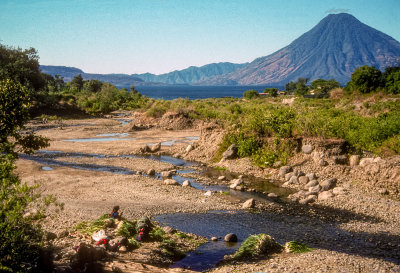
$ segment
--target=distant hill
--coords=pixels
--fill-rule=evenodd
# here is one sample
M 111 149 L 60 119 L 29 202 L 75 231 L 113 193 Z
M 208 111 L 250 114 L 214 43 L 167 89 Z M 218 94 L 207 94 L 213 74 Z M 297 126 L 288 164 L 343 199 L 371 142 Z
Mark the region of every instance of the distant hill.
M 319 78 L 328 79 L 332 78 L 344 84 L 350 80 L 351 73 L 358 67 L 365 65 L 374 66 L 383 71 L 386 67 L 400 65 L 400 43 L 389 36 L 377 30 L 362 23 L 350 14 L 342 13 L 340 14 L 330 14 L 322 20 L 313 28 L 301 36 L 286 47 L 268 56 L 258 58 L 242 68 L 231 73 L 197 82 L 201 85 L 253 85 L 276 84 L 284 84 L 290 81 L 295 81 L 300 77 L 308 78 L 312 81 Z
M 57 66 L 52 66 L 40 65 L 42 72 L 55 76 L 57 74 L 63 77 L 65 81 L 69 81 L 78 74 L 82 75 L 83 79 L 95 79 L 113 84 L 119 86 L 135 85 L 164 84 L 190 84 L 219 75 L 223 75 L 237 70 L 243 67 L 247 64 L 237 64 L 226 62 L 222 63 L 214 63 L 199 67 L 192 66 L 182 70 L 178 70 L 168 73 L 157 75 L 149 73 L 141 74 L 134 74 L 130 75 L 126 74 L 93 74 L 85 73 L 81 70 L 73 67 Z
M 215 76 L 222 75 L 235 71 L 247 65 L 247 63 L 243 64 L 237 64 L 226 62 L 222 62 L 220 63 L 214 63 L 206 65 L 199 67 L 191 66 L 188 68 L 182 70 L 178 70 L 168 73 L 157 75 L 152 74 L 148 73 L 142 74 L 134 74 L 133 76 L 139 77 L 145 81 L 150 82 L 159 82 L 167 84 L 192 84 L 199 81 L 208 79 Z

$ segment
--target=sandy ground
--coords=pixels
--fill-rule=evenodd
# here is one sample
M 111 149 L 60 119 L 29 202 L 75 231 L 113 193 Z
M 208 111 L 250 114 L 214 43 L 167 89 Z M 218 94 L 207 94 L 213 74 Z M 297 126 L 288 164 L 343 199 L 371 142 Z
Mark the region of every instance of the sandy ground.
M 242 206 L 236 201 L 232 202 L 223 195 L 204 196 L 204 192 L 192 188 L 164 185 L 160 180 L 140 175 L 127 175 L 72 169 L 74 168 L 52 166 L 53 170 L 47 171 L 42 169 L 44 165 L 28 160 L 17 160 L 17 171 L 23 181 L 29 184 L 38 183 L 43 194 L 53 194 L 66 208 L 55 217 L 46 219 L 44 228 L 54 232 L 69 229 L 81 221 L 97 218 L 106 213 L 116 204 L 120 205 L 125 217 L 132 218 L 177 212 L 204 212 L 210 210 L 238 210 Z M 50 138 L 50 146 L 45 150 L 69 152 L 91 153 L 107 155 L 129 155 L 137 154 L 143 145 L 167 141 L 176 140 L 173 146 L 162 146 L 160 153 L 174 154 L 189 159 L 207 162 L 214 151 L 221 136 L 220 130 L 208 125 L 198 126 L 181 130 L 168 130 L 158 127 L 140 131 L 132 130 L 135 116 L 127 112 L 126 121 L 129 117 L 133 122 L 121 125 L 120 117 L 98 119 L 53 121 L 48 124 L 32 123 L 29 128 L 37 130 L 37 134 Z M 255 260 L 226 265 L 210 270 L 214 272 L 400 272 L 399 264 L 385 260 L 322 249 L 316 249 L 312 252 L 301 254 L 280 254 Z M 395 237 L 395 245 L 385 251 L 399 251 L 400 225 L 400 202 L 380 195 L 359 190 L 357 185 L 348 185 L 348 194 L 325 201 L 319 201 L 315 204 L 373 217 L 380 220 L 371 223 L 355 219 L 341 224 L 342 229 L 351 232 L 369 233 L 376 241 L 376 235 L 385 234 Z M 172 165 L 147 159 L 73 158 L 58 158 L 62 160 L 83 163 L 112 165 L 142 171 L 154 168 L 157 172 L 172 169 Z M 265 175 L 270 172 L 250 166 L 248 159 L 224 162 L 225 166 L 238 172 Z M 127 140 L 86 142 L 64 141 L 69 139 L 98 138 L 100 134 L 112 133 L 125 133 L 129 135 L 117 136 Z M 187 154 L 185 148 L 192 143 L 197 149 Z M 189 137 L 201 137 L 198 141 Z M 137 272 L 157 272 L 153 270 Z

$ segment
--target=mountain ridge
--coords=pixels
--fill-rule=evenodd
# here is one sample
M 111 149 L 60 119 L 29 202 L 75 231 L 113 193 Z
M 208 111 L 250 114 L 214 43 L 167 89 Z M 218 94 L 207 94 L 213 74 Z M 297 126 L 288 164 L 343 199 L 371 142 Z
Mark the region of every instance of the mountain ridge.
M 231 73 L 209 79 L 197 83 L 207 85 L 220 84 L 233 85 L 231 84 L 246 85 L 282 84 L 292 81 L 296 81 L 299 77 L 308 78 L 312 81 L 319 78 L 328 79 L 332 78 L 342 83 L 348 82 L 355 68 L 365 65 L 374 66 L 381 70 L 389 66 L 398 65 L 400 56 L 400 43 L 388 35 L 364 24 L 350 14 L 341 13 L 339 14 L 331 14 L 322 19 L 316 26 L 296 39 L 287 46 L 267 56 L 257 58 L 243 68 Z

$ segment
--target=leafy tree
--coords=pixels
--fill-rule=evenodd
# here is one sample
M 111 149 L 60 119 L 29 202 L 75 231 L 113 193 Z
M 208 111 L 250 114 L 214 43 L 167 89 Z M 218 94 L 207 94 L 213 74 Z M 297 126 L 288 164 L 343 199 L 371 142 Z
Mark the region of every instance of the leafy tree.
M 297 82 L 296 83 L 295 95 L 297 96 L 301 96 L 306 94 L 308 91 L 307 82 L 308 84 L 309 79 L 307 78 L 299 78 Z
M 362 66 L 362 67 L 355 69 L 351 76 L 351 79 L 347 86 L 348 90 L 352 92 L 357 91 L 363 93 L 369 93 L 374 91 L 382 85 L 382 74 L 379 70 L 374 67 L 366 66 Z
M 244 92 L 243 97 L 247 99 L 251 99 L 255 98 L 259 96 L 259 93 L 255 90 L 248 90 Z
M 8 47 L 0 44 L 0 79 L 11 79 L 37 91 L 45 86 L 45 82 L 39 68 L 38 56 L 36 50 L 32 48 L 24 50 L 17 48 Z
M 41 248 L 40 244 L 42 236 L 39 226 L 33 224 L 33 218 L 29 217 L 23 217 L 27 208 L 35 205 L 39 205 L 38 201 L 39 195 L 35 194 L 34 188 L 21 183 L 18 177 L 13 173 L 15 160 L 19 151 L 30 153 L 35 149 L 45 147 L 48 143 L 46 139 L 30 134 L 25 134 L 21 133 L 25 123 L 28 119 L 29 102 L 30 100 L 28 88 L 10 79 L 0 80 L 0 179 L 1 183 L 0 194 L 0 271 L 18 272 L 27 271 L 38 272 L 41 266 L 39 257 Z
M 85 81 L 83 85 L 83 89 L 88 92 L 95 93 L 99 92 L 100 91 L 103 84 L 102 82 L 98 80 L 92 80 Z
M 316 79 L 318 80 L 314 80 L 310 85 L 310 90 L 314 90 L 314 94 L 319 95 L 323 95 L 328 94 L 331 90 L 340 86 L 339 82 L 338 82 L 333 79 L 328 80 L 320 79 Z
M 285 89 L 288 94 L 294 94 L 294 93 L 296 89 L 296 83 L 292 81 L 291 81 L 285 85 Z
M 83 79 L 81 74 L 79 74 L 73 78 L 70 83 L 71 87 L 76 91 L 81 91 L 83 87 L 84 83 Z
M 387 67 L 383 75 L 383 78 L 385 82 L 385 86 L 388 93 L 396 94 L 400 94 L 400 67 Z
M 264 93 L 268 93 L 271 97 L 277 97 L 278 95 L 279 90 L 276 88 L 266 88 L 264 91 Z

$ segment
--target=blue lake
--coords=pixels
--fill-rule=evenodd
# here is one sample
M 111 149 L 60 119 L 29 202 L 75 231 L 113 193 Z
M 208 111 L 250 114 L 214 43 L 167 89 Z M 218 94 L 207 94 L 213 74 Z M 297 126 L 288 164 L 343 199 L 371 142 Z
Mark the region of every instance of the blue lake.
M 282 86 L 200 86 L 178 85 L 172 86 L 139 86 L 135 88 L 142 94 L 152 98 L 157 99 L 172 100 L 178 98 L 187 98 L 191 100 L 198 99 L 230 97 L 238 98 L 242 97 L 245 91 L 253 89 L 259 92 L 263 92 L 265 88 L 270 87 L 275 87 L 281 89 L 281 90 L 285 88 Z M 129 86 L 120 86 L 127 88 L 129 91 Z

